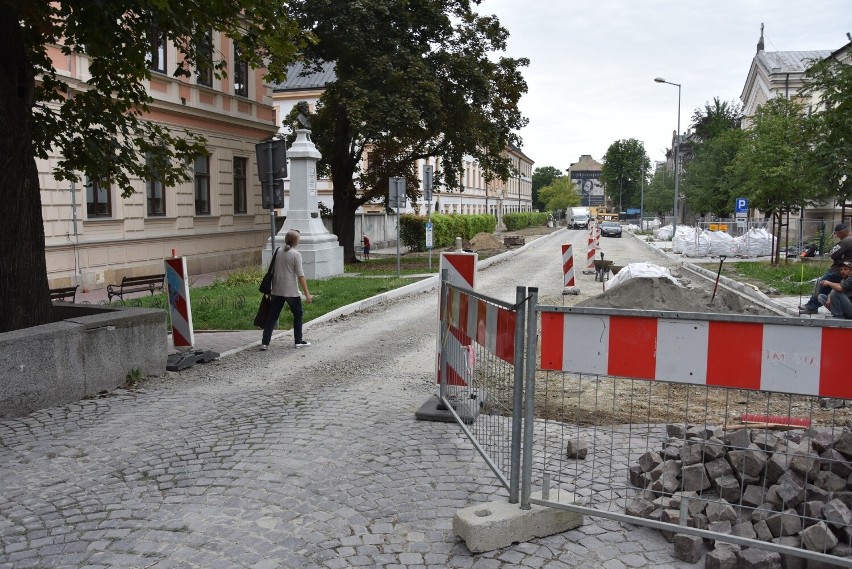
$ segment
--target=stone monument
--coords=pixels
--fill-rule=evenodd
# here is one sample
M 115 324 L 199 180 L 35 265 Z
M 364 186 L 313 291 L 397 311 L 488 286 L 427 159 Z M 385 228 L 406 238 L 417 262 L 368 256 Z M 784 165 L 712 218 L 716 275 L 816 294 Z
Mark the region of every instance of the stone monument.
M 285 233 L 292 228 L 301 233 L 298 248 L 302 255 L 304 272 L 307 280 L 343 275 L 343 247 L 339 245 L 337 237 L 326 229 L 320 217 L 318 205 L 316 161 L 322 156 L 310 138 L 310 129 L 296 129 L 296 139 L 288 150 L 290 186 L 289 191 L 289 201 L 285 222 L 276 237 L 276 247 L 283 246 Z M 268 266 L 272 255 L 270 238 L 262 254 L 264 266 Z

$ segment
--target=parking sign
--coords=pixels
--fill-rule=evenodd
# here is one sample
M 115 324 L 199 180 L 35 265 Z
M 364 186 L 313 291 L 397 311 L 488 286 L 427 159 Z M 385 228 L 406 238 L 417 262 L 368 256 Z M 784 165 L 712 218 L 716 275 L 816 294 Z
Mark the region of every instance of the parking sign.
M 748 198 L 736 198 L 735 203 L 735 212 L 739 214 L 742 213 L 748 213 Z

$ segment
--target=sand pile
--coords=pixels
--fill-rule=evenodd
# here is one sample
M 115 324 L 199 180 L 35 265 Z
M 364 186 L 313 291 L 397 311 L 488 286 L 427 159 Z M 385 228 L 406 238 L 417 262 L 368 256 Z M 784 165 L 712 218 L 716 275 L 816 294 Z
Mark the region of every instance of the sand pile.
M 503 245 L 493 234 L 482 232 L 475 235 L 470 241 L 470 248 L 476 251 L 485 250 L 502 249 Z
M 595 297 L 580 302 L 575 306 L 597 307 L 623 309 L 658 310 L 684 312 L 766 315 L 775 315 L 773 312 L 750 302 L 745 298 L 719 287 L 712 305 L 710 305 L 712 290 L 679 286 L 667 278 L 634 278 L 608 290 Z

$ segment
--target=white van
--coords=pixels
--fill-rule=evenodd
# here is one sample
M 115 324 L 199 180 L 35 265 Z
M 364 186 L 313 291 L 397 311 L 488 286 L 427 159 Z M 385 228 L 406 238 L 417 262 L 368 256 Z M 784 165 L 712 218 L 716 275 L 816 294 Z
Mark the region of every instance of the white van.
M 591 217 L 590 210 L 586 207 L 575 207 L 566 209 L 567 226 L 574 229 L 588 229 Z

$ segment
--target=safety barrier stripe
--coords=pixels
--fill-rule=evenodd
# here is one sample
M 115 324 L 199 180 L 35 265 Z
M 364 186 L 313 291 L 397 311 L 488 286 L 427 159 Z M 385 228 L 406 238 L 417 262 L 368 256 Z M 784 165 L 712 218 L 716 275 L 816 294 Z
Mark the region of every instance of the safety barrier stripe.
M 564 287 L 575 287 L 575 282 L 574 267 L 572 246 L 569 244 L 562 244 L 562 258 L 564 281 Z
M 852 398 L 852 387 L 845 362 L 852 339 L 852 328 L 815 327 L 753 322 L 735 322 L 671 319 L 652 317 L 613 315 L 607 316 L 553 312 L 541 312 L 541 369 L 701 385 L 781 392 L 825 397 Z
M 514 335 L 516 319 L 516 312 L 476 298 L 459 289 L 453 288 L 448 296 L 448 305 L 449 325 L 469 340 L 475 341 L 497 357 L 513 365 L 515 356 Z

